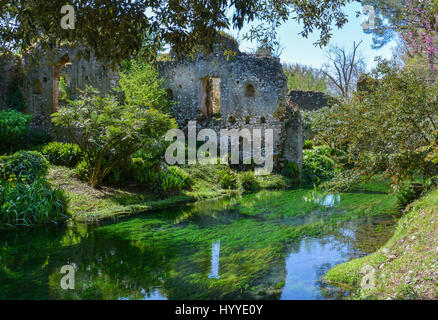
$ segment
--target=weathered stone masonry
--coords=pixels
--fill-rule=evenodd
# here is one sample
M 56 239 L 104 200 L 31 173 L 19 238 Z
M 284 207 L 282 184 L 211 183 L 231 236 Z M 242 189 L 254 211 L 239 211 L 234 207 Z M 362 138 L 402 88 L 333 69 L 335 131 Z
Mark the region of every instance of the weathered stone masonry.
M 23 84 L 22 73 L 22 62 L 20 57 L 16 56 L 7 56 L 9 57 L 0 56 L 0 109 L 4 109 L 8 108 L 9 101 L 11 97 L 10 87 L 14 81 L 19 81 L 21 85 Z
M 307 111 L 313 111 L 318 110 L 324 107 L 331 105 L 333 98 L 326 94 L 322 92 L 310 91 L 292 90 L 289 94 L 290 101 L 299 106 L 300 110 Z
M 159 74 L 163 78 L 165 87 L 176 102 L 172 113 L 180 126 L 184 129 L 189 121 L 197 121 L 198 129 L 207 128 L 214 129 L 217 133 L 221 129 L 274 129 L 274 158 L 279 166 L 286 160 L 302 165 L 302 133 L 301 118 L 298 110 L 291 110 L 287 98 L 287 81 L 282 69 L 279 59 L 269 56 L 250 55 L 238 52 L 236 56 L 227 59 L 222 50 L 208 55 L 200 55 L 193 59 L 185 59 L 159 63 Z M 214 89 L 215 84 L 219 93 Z
M 79 49 L 66 49 L 58 49 L 54 54 L 39 54 L 42 56 L 31 61 L 28 56 L 19 59 L 15 58 L 0 65 L 0 107 L 7 108 L 7 87 L 14 75 L 20 67 L 23 74 L 23 79 L 21 86 L 26 106 L 26 113 L 34 115 L 31 125 L 33 129 L 50 132 L 53 127 L 51 123 L 51 114 L 56 111 L 58 106 L 53 102 L 59 99 L 54 99 L 59 93 L 58 86 L 60 76 L 64 77 L 73 95 L 77 95 L 78 89 L 83 89 L 88 85 L 92 86 L 105 93 L 117 85 L 118 77 L 117 73 L 113 72 L 106 64 L 99 62 L 91 55 L 89 59 L 77 57 Z
M 189 121 L 198 121 L 198 130 L 209 127 L 219 133 L 220 129 L 274 129 L 274 160 L 279 167 L 286 161 L 294 162 L 301 166 L 303 138 L 301 116 L 298 108 L 292 108 L 289 101 L 287 89 L 287 82 L 279 60 L 271 56 L 250 55 L 239 52 L 237 47 L 233 47 L 237 55 L 228 59 L 220 49 L 210 55 L 200 55 L 193 59 L 181 59 L 176 61 L 160 62 L 158 67 L 160 75 L 169 94 L 176 102 L 172 114 L 182 129 L 186 128 Z M 87 59 L 77 57 L 77 49 L 59 49 L 55 55 L 43 55 L 38 64 L 26 58 L 20 60 L 24 70 L 23 94 L 26 99 L 26 112 L 33 115 L 33 128 L 51 132 L 50 116 L 57 108 L 54 97 L 58 94 L 58 81 L 60 76 L 64 77 L 72 92 L 82 89 L 88 84 L 106 92 L 117 85 L 118 75 L 104 64 L 91 57 Z M 4 80 L 0 86 L 0 96 L 4 101 L 6 96 L 6 88 L 15 69 L 14 63 L 5 63 L 0 70 L 0 76 Z M 0 107 L 6 107 L 5 102 L 0 99 Z

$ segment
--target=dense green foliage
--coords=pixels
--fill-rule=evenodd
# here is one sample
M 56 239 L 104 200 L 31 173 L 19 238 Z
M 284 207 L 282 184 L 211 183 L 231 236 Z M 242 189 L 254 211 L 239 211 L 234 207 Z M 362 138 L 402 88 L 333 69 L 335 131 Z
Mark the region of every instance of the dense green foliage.
M 89 177 L 89 168 L 88 164 L 85 160 L 81 160 L 77 165 L 75 169 L 75 173 L 76 175 L 80 180 L 88 182 L 90 178 Z
M 26 181 L 28 184 L 35 180 L 44 176 L 47 172 L 49 163 L 48 162 L 41 153 L 34 151 L 21 151 L 9 156 L 4 156 L 0 157 L 0 179 L 8 180 L 11 177 L 16 177 L 17 179 Z
M 408 69 L 403 70 L 391 63 L 381 62 L 378 67 L 373 73 L 373 78 L 377 80 L 378 84 L 373 90 L 360 91 L 350 103 L 340 103 L 333 107 L 331 112 L 322 115 L 315 120 L 314 128 L 318 133 L 317 140 L 328 144 L 334 148 L 341 149 L 347 152 L 350 164 L 354 165 L 356 176 L 364 175 L 368 176 L 382 173 L 391 178 L 395 185 L 404 179 L 420 174 L 426 176 L 436 175 L 437 167 L 433 162 L 433 158 L 437 137 L 438 83 L 430 84 Z
M 240 182 L 243 190 L 249 192 L 259 191 L 260 189 L 260 184 L 255 174 L 251 171 L 247 171 L 240 174 L 239 179 L 240 177 Z
M 282 170 L 281 174 L 282 173 L 285 176 L 296 181 L 300 181 L 300 170 L 297 164 L 296 163 L 288 162 L 287 162 Z
M 25 115 L 15 110 L 5 110 L 0 112 L 0 154 L 8 152 L 15 151 L 21 146 L 25 143 L 26 136 L 28 132 L 29 125 L 32 117 L 29 115 Z
M 59 189 L 54 189 L 46 182 L 45 177 L 48 170 L 49 163 L 41 153 L 33 151 L 21 151 L 9 156 L 0 157 L 0 229 L 49 223 L 64 220 L 66 216 L 67 201 L 63 191 Z
M 416 200 L 421 196 L 423 188 L 415 188 L 416 184 L 412 185 L 408 183 L 405 183 L 401 185 L 397 191 L 397 202 L 399 210 L 403 210 L 411 203 Z
M 74 1 L 76 23 L 73 30 L 60 28 L 59 22 L 63 16 L 59 11 L 67 2 L 63 0 L 42 1 L 38 0 L 3 1 L 0 7 L 0 51 L 19 51 L 26 52 L 34 48 L 35 42 L 44 50 L 50 50 L 66 43 L 80 43 L 85 56 L 89 56 L 91 51 L 99 60 L 110 61 L 115 64 L 139 54 L 148 59 L 154 58 L 164 43 L 169 44 L 177 54 L 189 52 L 199 44 L 211 50 L 216 41 L 217 30 L 234 28 L 241 30 L 246 22 L 259 21 L 249 29 L 247 38 L 271 43 L 276 34 L 275 29 L 292 17 L 299 20 L 302 27 L 302 35 L 306 37 L 315 30 L 319 30 L 321 34 L 317 41 L 318 45 L 326 45 L 331 37 L 332 26 L 341 27 L 348 21 L 342 8 L 352 0 L 342 0 L 330 1 L 328 5 L 297 0 L 265 1 L 258 0 L 210 1 L 187 0 L 183 3 L 168 1 L 116 1 L 111 0 L 89 1 L 82 0 Z
M 287 78 L 287 84 L 289 90 L 304 90 L 326 92 L 327 88 L 327 77 L 319 70 L 309 67 L 302 65 L 297 64 L 293 65 L 283 64 L 283 70 Z
M 328 107 L 324 107 L 320 109 L 313 111 L 308 111 L 302 110 L 301 112 L 302 118 L 302 122 L 304 133 L 304 139 L 312 141 L 315 136 L 316 132 L 314 131 L 318 131 L 318 119 L 322 119 L 324 118 L 324 114 L 329 113 L 331 109 Z M 326 142 L 323 143 L 326 144 Z
M 184 189 L 190 189 L 191 180 L 188 174 L 178 167 L 170 167 L 163 169 L 160 167 L 151 167 L 150 163 L 146 162 L 140 158 L 134 158 L 132 166 L 132 174 L 134 178 L 139 184 L 147 187 L 152 191 L 162 196 L 169 196 L 179 194 Z
M 65 214 L 67 206 L 67 201 L 65 197 L 64 192 L 59 189 L 52 189 L 50 185 L 43 179 L 36 179 L 28 184 L 16 178 L 12 178 L 8 181 L 0 180 L 0 229 L 51 223 L 60 221 L 66 218 Z
M 64 76 L 60 76 L 58 85 L 59 95 L 59 104 L 61 105 L 65 105 L 70 103 L 73 97 L 73 93 Z
M 99 186 L 105 177 L 130 156 L 144 146 L 162 138 L 167 131 L 175 126 L 175 122 L 166 115 L 152 108 L 146 108 L 134 105 L 121 105 L 114 96 L 102 96 L 94 88 L 87 88 L 81 95 L 78 100 L 72 102 L 71 106 L 64 107 L 52 116 L 54 123 L 67 129 L 70 137 L 81 149 L 88 166 L 89 184 L 94 187 Z
M 308 150 L 313 149 L 313 142 L 310 140 L 306 140 L 304 143 L 303 149 L 307 149 Z
M 222 170 L 219 174 L 219 182 L 223 189 L 236 189 L 238 185 L 238 177 L 236 173 L 229 169 L 224 169 L 226 170 Z
M 81 161 L 82 157 L 82 153 L 80 149 L 77 145 L 69 143 L 52 142 L 47 145 L 43 147 L 41 152 L 50 163 L 56 165 L 60 165 L 70 167 L 74 167 Z
M 303 181 L 307 183 L 312 183 L 333 178 L 335 173 L 335 161 L 331 158 L 330 158 L 326 148 L 318 148 L 314 150 L 304 150 L 303 160 L 302 177 Z
M 124 63 L 123 67 L 120 73 L 120 78 L 119 82 L 121 88 L 124 93 L 126 102 L 127 104 L 145 107 L 150 107 L 165 112 L 169 111 L 170 103 L 169 97 L 165 89 L 161 86 L 163 81 L 159 79 L 157 70 L 149 64 L 135 60 L 131 60 Z

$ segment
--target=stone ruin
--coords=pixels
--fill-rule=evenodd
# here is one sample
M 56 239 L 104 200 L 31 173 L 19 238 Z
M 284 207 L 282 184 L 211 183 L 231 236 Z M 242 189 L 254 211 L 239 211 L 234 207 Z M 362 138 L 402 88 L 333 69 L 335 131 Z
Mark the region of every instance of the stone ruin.
M 21 86 L 23 82 L 22 76 L 22 72 L 20 72 L 21 63 L 19 58 L 14 56 L 2 57 L 0 55 L 0 109 L 7 108 L 10 102 L 14 83 L 15 82 L 19 81 L 19 86 Z
M 92 55 L 87 59 L 78 55 L 79 49 L 71 49 L 63 48 L 50 55 L 41 53 L 35 54 L 33 60 L 29 56 L 9 58 L 0 63 L 0 109 L 4 109 L 8 107 L 8 98 L 10 85 L 14 79 L 20 79 L 20 89 L 23 95 L 26 108 L 25 112 L 33 115 L 31 126 L 35 130 L 48 132 L 54 134 L 50 115 L 58 109 L 59 85 L 60 77 L 64 78 L 74 98 L 77 94 L 79 89 L 85 89 L 86 85 L 92 86 L 98 89 L 102 92 L 108 92 L 118 84 L 118 76 L 109 66 L 96 60 Z
M 186 129 L 189 121 L 197 121 L 197 129 L 210 128 L 219 133 L 220 129 L 274 129 L 274 163 L 279 168 L 287 161 L 302 165 L 303 130 L 300 112 L 296 105 L 290 103 L 287 90 L 287 81 L 278 58 L 267 55 L 253 55 L 240 52 L 237 43 L 228 40 L 227 47 L 236 53 L 229 57 L 224 54 L 224 49 L 218 47 L 210 54 L 200 54 L 192 58 L 180 58 L 173 61 L 159 62 L 158 69 L 168 93 L 175 102 L 172 113 L 181 128 Z M 118 77 L 109 66 L 99 62 L 91 55 L 90 59 L 79 58 L 75 49 L 59 49 L 55 55 L 42 55 L 38 63 L 32 62 L 26 57 L 4 64 L 0 64 L 0 107 L 7 107 L 6 101 L 8 82 L 18 70 L 22 70 L 22 91 L 25 98 L 26 112 L 33 115 L 32 128 L 48 132 L 56 136 L 50 121 L 50 115 L 57 110 L 56 100 L 59 94 L 58 85 L 60 77 L 64 77 L 72 92 L 84 88 L 87 84 L 96 87 L 102 92 L 108 92 L 117 85 Z
M 333 98 L 330 96 L 322 92 L 312 91 L 292 90 L 289 94 L 289 100 L 295 104 L 297 104 L 302 111 L 315 111 L 321 109 L 321 108 L 330 106 L 333 102 Z
M 300 111 L 288 102 L 287 80 L 283 72 L 282 66 L 278 58 L 266 55 L 253 55 L 240 52 L 236 43 L 231 49 L 236 53 L 230 57 L 224 54 L 224 49 L 219 46 L 211 54 L 199 54 L 192 58 L 182 57 L 173 61 L 159 62 L 158 69 L 164 87 L 175 102 L 172 113 L 182 130 L 187 129 L 189 121 L 197 121 L 197 130 L 206 129 L 214 129 L 218 134 L 221 129 L 262 129 L 274 129 L 274 164 L 278 167 L 284 166 L 285 161 L 296 163 L 301 167 L 302 161 L 303 134 Z

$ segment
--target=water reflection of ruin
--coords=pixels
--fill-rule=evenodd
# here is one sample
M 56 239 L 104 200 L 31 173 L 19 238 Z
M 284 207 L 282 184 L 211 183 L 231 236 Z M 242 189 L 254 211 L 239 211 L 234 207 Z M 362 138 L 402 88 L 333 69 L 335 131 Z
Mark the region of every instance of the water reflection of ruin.
M 221 242 L 220 240 L 212 244 L 211 255 L 211 271 L 208 277 L 211 279 L 220 279 L 219 271 L 219 267 L 220 249 Z

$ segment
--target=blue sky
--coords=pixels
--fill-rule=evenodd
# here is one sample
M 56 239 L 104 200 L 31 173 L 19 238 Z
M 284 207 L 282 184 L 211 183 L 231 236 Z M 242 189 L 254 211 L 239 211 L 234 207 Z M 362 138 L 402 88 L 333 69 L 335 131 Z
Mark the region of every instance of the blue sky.
M 283 51 L 280 57 L 282 62 L 293 63 L 299 63 L 319 68 L 326 62 L 325 49 L 321 49 L 313 45 L 319 37 L 318 31 L 311 35 L 307 39 L 298 34 L 301 30 L 300 25 L 292 19 L 279 28 L 278 33 L 279 41 Z M 394 41 L 388 44 L 381 49 L 375 50 L 371 48 L 372 40 L 372 35 L 363 33 L 361 24 L 365 17 L 363 14 L 356 19 L 356 11 L 361 11 L 361 4 L 357 3 L 351 3 L 344 9 L 348 16 L 349 22 L 340 30 L 334 28 L 332 38 L 330 44 L 335 44 L 342 47 L 351 48 L 354 41 L 358 42 L 362 40 L 363 42 L 359 48 L 366 61 L 368 71 L 375 66 L 374 57 L 381 56 L 385 58 L 392 58 L 392 49 L 395 45 Z M 257 44 L 244 41 L 241 41 L 241 50 L 245 51 L 250 48 L 255 48 Z M 246 27 L 239 33 L 242 34 L 250 28 Z M 237 32 L 233 31 L 232 34 L 237 37 Z

